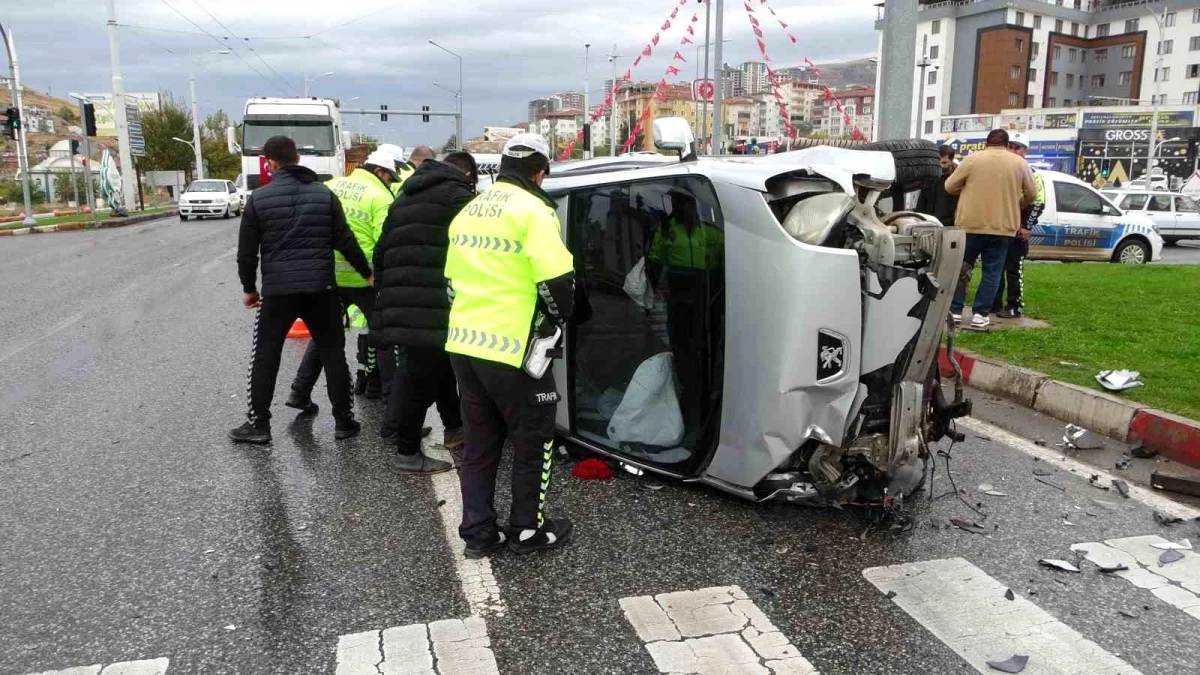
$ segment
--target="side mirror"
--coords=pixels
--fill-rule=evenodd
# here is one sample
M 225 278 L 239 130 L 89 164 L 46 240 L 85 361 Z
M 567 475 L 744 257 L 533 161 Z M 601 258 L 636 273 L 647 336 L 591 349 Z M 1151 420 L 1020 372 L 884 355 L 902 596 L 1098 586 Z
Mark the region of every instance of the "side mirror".
M 236 128 L 230 125 L 226 130 L 227 149 L 230 154 L 241 154 L 241 146 L 237 141 Z
M 689 124 L 685 119 L 678 117 L 665 117 L 657 119 L 653 122 L 653 140 L 655 147 L 661 150 L 677 152 L 682 159 L 695 159 L 695 140 Z

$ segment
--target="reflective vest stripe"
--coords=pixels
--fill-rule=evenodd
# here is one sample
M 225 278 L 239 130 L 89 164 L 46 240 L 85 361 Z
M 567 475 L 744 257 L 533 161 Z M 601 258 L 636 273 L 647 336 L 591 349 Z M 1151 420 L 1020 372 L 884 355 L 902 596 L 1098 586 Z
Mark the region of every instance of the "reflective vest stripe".
M 506 238 L 474 235 L 456 235 L 450 239 L 452 244 L 465 247 L 507 253 L 520 254 L 524 248 L 521 242 Z
M 522 341 L 493 333 L 471 329 L 452 326 L 449 329 L 448 342 L 465 345 L 482 347 L 508 354 L 521 354 L 523 346 Z

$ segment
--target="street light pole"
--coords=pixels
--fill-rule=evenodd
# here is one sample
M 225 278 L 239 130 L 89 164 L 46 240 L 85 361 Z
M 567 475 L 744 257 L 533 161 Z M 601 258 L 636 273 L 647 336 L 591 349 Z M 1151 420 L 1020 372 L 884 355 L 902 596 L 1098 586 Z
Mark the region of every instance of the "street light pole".
M 306 75 L 302 75 L 303 83 L 303 93 L 304 97 L 309 97 L 311 84 L 324 77 L 330 77 L 335 74 L 332 72 L 326 72 L 310 78 Z
M 584 92 L 583 121 L 585 128 L 585 141 L 582 153 L 583 159 L 590 159 L 592 154 L 591 151 L 591 138 L 589 126 L 590 126 L 590 103 L 589 96 L 590 94 L 588 68 L 588 60 L 590 47 L 590 43 L 585 43 L 584 76 Z
M 25 217 L 21 224 L 28 225 L 35 225 L 36 221 L 33 216 L 30 182 L 31 178 L 29 170 L 25 128 L 22 123 L 17 149 L 18 165 L 22 178 Z M 10 83 L 13 105 L 18 111 L 18 116 L 21 117 L 22 100 L 21 95 L 21 86 L 19 80 L 19 66 L 11 30 L 0 24 L 0 34 L 3 38 L 8 56 L 10 69 Z
M 722 110 L 723 86 L 722 78 L 723 72 L 723 30 L 724 0 L 716 0 L 715 43 L 714 66 L 716 70 L 714 80 L 714 98 L 712 110 L 712 150 L 715 155 L 723 155 L 722 140 L 723 114 Z
M 115 0 L 107 0 L 107 22 L 111 61 L 113 90 L 112 95 L 114 118 L 118 134 L 118 145 L 121 167 L 122 199 L 131 204 L 135 193 L 133 162 L 123 79 L 120 68 L 118 37 L 118 25 L 116 19 Z
M 617 80 L 617 59 L 623 56 L 617 53 L 616 45 L 614 42 L 612 51 L 608 56 L 609 61 L 611 66 L 613 91 L 606 92 L 606 100 L 611 93 L 612 103 L 609 110 L 609 157 L 616 156 L 616 121 L 617 107 L 616 95 L 619 90 L 620 86 Z
M 90 138 L 86 134 L 85 111 L 86 97 L 73 93 L 69 93 L 70 96 L 78 101 L 80 114 L 81 130 L 83 132 L 84 154 L 86 158 L 84 176 L 88 206 L 94 218 L 95 216 L 95 205 L 92 180 L 92 155 Z
M 1158 125 L 1158 113 L 1160 84 L 1163 59 L 1162 55 L 1163 31 L 1167 7 L 1165 3 L 1160 14 L 1152 14 L 1158 28 L 1158 44 L 1156 49 L 1157 55 L 1154 72 L 1154 89 L 1152 97 L 1152 115 L 1149 139 L 1146 173 L 1147 177 L 1151 176 L 1155 157 L 1155 147 L 1157 139 Z
M 712 76 L 709 59 L 709 49 L 711 45 L 710 33 L 711 15 L 711 0 L 705 0 L 705 31 L 704 64 L 705 78 L 709 80 Z M 702 113 L 701 130 L 702 136 L 707 142 L 711 144 L 711 123 L 709 117 L 709 101 L 702 102 Z M 722 94 L 714 88 L 714 99 Z
M 189 49 L 189 60 L 191 61 L 190 84 L 191 105 L 193 122 L 193 141 L 194 159 L 196 167 L 195 179 L 200 180 L 204 179 L 204 174 L 197 94 L 196 89 L 196 71 L 200 61 L 205 55 L 218 54 L 226 55 L 232 52 L 227 49 L 209 51 L 193 57 Z
M 463 96 L 463 59 L 459 54 L 450 50 L 433 40 L 428 40 L 430 44 L 455 57 L 458 61 L 459 78 L 458 105 L 457 110 L 458 114 L 456 118 L 456 149 L 461 151 L 463 147 L 462 128 Z

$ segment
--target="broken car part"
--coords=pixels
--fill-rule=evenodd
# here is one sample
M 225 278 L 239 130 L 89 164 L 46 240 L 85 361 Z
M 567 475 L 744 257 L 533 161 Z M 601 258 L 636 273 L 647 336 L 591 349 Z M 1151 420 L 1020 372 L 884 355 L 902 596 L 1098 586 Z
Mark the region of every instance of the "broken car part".
M 1143 384 L 1140 380 L 1140 373 L 1136 371 L 1122 370 L 1105 370 L 1096 375 L 1095 378 L 1099 384 L 1109 391 L 1122 391 L 1137 387 Z

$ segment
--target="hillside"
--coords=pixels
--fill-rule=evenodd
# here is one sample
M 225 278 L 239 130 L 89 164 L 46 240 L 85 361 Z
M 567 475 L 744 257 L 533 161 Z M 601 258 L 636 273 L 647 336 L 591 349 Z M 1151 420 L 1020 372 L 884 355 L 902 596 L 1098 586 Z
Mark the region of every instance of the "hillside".
M 22 102 L 24 111 L 23 122 L 29 131 L 27 145 L 31 167 L 47 158 L 49 149 L 54 143 L 64 138 L 68 132 L 68 125 L 79 125 L 77 102 L 60 99 L 27 87 L 22 92 Z M 6 137 L 0 137 L 0 178 L 9 179 L 15 176 L 17 168 L 17 158 L 14 144 Z M 0 107 L 6 108 L 12 105 L 10 89 L 6 86 L 0 89 Z M 43 120 L 48 120 L 53 126 L 54 132 L 41 131 Z M 38 126 L 37 130 L 29 126 L 31 121 Z
M 865 85 L 874 87 L 876 80 L 876 62 L 872 59 L 863 58 L 854 60 L 830 63 L 817 64 L 825 84 L 835 89 L 853 85 Z

